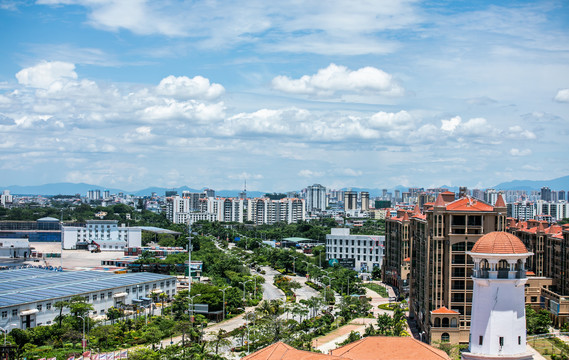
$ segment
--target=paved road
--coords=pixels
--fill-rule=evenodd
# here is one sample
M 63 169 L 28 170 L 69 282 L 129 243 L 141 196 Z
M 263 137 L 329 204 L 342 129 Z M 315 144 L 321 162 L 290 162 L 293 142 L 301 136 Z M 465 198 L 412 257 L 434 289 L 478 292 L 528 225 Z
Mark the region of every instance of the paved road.
M 285 301 L 285 294 L 273 284 L 274 280 L 274 276 L 280 274 L 275 270 L 266 266 L 262 267 L 266 274 L 262 275 L 266 282 L 263 285 L 263 299 L 268 301 L 273 300 L 280 300 Z

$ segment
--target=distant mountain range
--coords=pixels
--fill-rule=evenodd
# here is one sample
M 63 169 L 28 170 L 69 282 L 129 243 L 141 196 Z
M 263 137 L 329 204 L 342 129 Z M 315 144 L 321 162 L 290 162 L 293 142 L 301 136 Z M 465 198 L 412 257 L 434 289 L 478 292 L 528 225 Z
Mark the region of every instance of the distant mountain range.
M 180 195 L 183 191 L 198 192 L 202 192 L 205 188 L 199 189 L 195 189 L 184 186 L 175 188 L 155 187 L 150 187 L 136 191 L 127 191 L 115 188 L 108 188 L 90 184 L 82 183 L 67 183 L 63 182 L 33 186 L 22 186 L 16 185 L 0 187 L 0 190 L 6 189 L 15 195 L 43 195 L 47 196 L 60 195 L 73 195 L 77 194 L 86 195 L 89 190 L 109 190 L 112 194 L 116 194 L 120 192 L 137 196 L 148 196 L 155 192 L 160 196 L 164 195 L 166 191 L 176 191 Z M 565 176 L 556 179 L 535 181 L 531 180 L 517 180 L 501 183 L 493 187 L 491 187 L 497 190 L 523 190 L 527 191 L 538 190 L 546 186 L 554 190 L 569 190 L 569 176 Z M 383 189 L 373 188 L 360 188 L 354 187 L 350 189 L 359 192 L 364 191 L 368 191 L 372 197 L 382 195 Z M 222 197 L 236 197 L 242 190 L 216 190 L 216 195 Z M 247 191 L 248 197 L 260 197 L 267 193 L 259 191 Z M 387 190 L 391 192 L 398 190 L 402 192 L 407 191 L 408 187 L 399 185 L 395 187 Z M 443 186 L 440 188 L 447 188 L 451 191 L 458 191 L 458 187 Z M 351 188 L 345 188 L 341 190 L 348 190 Z

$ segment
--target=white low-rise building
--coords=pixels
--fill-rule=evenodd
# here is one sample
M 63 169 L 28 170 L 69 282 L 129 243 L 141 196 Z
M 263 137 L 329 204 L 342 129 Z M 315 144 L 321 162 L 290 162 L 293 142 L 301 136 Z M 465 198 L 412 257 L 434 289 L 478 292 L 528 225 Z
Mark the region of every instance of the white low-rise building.
M 62 233 L 63 249 L 74 249 L 94 243 L 99 244 L 101 251 L 118 251 L 123 250 L 128 247 L 141 247 L 141 229 L 134 227 L 118 226 L 118 221 L 114 220 L 87 220 L 85 226 L 62 226 Z
M 374 267 L 380 267 L 383 261 L 385 241 L 385 236 L 375 235 L 350 235 L 350 228 L 333 228 L 330 235 L 326 235 L 326 256 L 328 261 L 332 260 L 334 262 L 337 260 L 340 264 L 345 263 L 353 263 L 354 267 L 353 269 L 360 272 L 371 272 Z
M 37 326 L 52 324 L 60 312 L 54 305 L 60 301 L 68 301 L 74 296 L 81 296 L 94 308 L 89 312 L 90 317 L 104 316 L 110 307 L 119 308 L 123 307 L 145 306 L 149 309 L 152 293 L 164 293 L 170 298 L 176 294 L 176 277 L 165 275 L 145 272 L 139 273 L 116 274 L 105 272 L 89 271 L 58 272 L 35 268 L 8 270 L 0 272 L 0 327 L 10 330 L 14 328 L 24 329 Z M 69 309 L 64 309 L 63 314 L 69 314 Z

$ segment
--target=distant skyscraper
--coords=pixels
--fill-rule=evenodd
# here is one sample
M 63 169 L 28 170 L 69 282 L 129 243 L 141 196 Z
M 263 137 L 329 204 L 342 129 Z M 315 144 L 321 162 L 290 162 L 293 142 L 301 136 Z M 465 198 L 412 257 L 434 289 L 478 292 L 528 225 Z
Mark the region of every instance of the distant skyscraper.
M 308 213 L 309 212 L 322 211 L 326 210 L 326 187 L 319 184 L 315 184 L 311 186 L 308 186 L 307 191 L 307 202 L 306 204 Z
M 401 199 L 400 190 L 394 190 L 394 201 L 396 202 L 401 201 Z
M 566 200 L 566 192 L 564 190 L 560 190 L 558 193 L 558 200 L 563 201 L 561 200 Z
M 103 198 L 106 199 L 110 198 L 110 192 L 109 190 L 105 190 L 103 194 Z
M 551 190 L 549 187 L 542 187 L 540 192 L 541 200 L 548 201 L 552 201 Z
M 204 194 L 205 194 L 207 198 L 215 198 L 215 190 L 211 189 L 204 189 Z
M 383 200 L 387 199 L 387 191 L 389 190 L 385 189 L 382 189 L 382 199 L 385 199 Z
M 362 192 L 360 193 L 361 199 L 361 210 L 364 211 L 369 211 L 369 192 Z
M 352 210 L 357 210 L 357 192 L 349 190 L 344 192 L 344 209 L 346 212 Z

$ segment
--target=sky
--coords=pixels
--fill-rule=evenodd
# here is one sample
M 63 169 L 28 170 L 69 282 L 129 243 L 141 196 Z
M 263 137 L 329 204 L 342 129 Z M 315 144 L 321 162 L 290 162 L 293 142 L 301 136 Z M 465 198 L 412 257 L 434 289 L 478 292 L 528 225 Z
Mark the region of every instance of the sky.
M 483 188 L 516 179 L 540 180 L 569 175 L 569 5 L 567 1 L 356 1 L 230 1 L 58 0 L 16 1 L 0 0 L 0 151 L 0 186 L 79 182 L 134 191 L 151 186 L 226 189 L 242 189 L 246 179 L 248 190 L 291 191 L 318 183 L 334 190 L 346 187 L 384 188 L 397 186 L 463 186 Z

